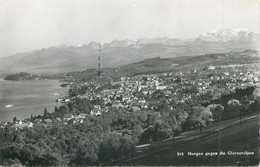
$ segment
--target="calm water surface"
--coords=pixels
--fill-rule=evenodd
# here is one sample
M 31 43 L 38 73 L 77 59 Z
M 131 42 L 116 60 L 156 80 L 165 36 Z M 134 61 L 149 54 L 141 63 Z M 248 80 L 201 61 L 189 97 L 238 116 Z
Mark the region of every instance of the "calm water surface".
M 13 117 L 17 116 L 17 119 L 21 119 L 28 118 L 33 114 L 33 116 L 42 115 L 45 107 L 47 108 L 48 112 L 53 112 L 55 106 L 60 106 L 60 104 L 54 101 L 58 98 L 68 95 L 69 88 L 64 88 L 60 86 L 60 82 L 56 80 L 51 80 L 29 81 L 5 81 L 2 79 L 0 79 L 0 121 L 12 121 Z M 4 107 L 7 105 L 13 105 L 13 107 L 8 108 Z M 57 93 L 60 95 L 53 95 Z

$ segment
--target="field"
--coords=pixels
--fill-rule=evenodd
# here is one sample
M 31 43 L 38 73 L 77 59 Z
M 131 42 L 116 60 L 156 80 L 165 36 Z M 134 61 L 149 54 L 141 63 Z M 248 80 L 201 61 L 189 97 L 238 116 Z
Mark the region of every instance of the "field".
M 136 156 L 124 161 L 119 162 L 120 165 L 151 165 L 155 166 L 162 165 L 172 165 L 177 166 L 181 165 L 190 166 L 205 165 L 207 166 L 212 165 L 217 166 L 221 165 L 228 166 L 238 165 L 238 163 L 245 165 L 257 165 L 259 161 L 259 119 L 258 114 L 257 116 L 253 116 L 242 119 L 242 127 L 240 127 L 239 120 L 235 119 L 216 125 L 214 131 L 212 127 L 204 130 L 201 134 L 197 131 L 193 131 L 187 132 L 175 137 L 175 141 L 174 146 L 172 140 L 167 141 L 163 143 L 158 144 L 155 146 L 141 148 L 136 155 Z M 254 155 L 227 155 L 228 151 L 239 152 L 254 152 Z M 211 153 L 215 152 L 219 153 L 221 151 L 226 153 L 226 155 L 211 155 L 205 156 L 206 152 Z M 188 152 L 197 153 L 202 153 L 205 155 L 199 156 L 194 155 L 190 156 L 187 156 Z M 177 156 L 177 153 L 182 154 L 183 151 L 184 156 Z

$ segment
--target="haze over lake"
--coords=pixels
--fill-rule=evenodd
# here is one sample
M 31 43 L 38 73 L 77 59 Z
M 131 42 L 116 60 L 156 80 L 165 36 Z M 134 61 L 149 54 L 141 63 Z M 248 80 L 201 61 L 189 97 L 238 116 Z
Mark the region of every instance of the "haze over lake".
M 37 80 L 29 81 L 5 81 L 2 79 L 0 79 L 0 121 L 11 121 L 15 116 L 19 119 L 29 118 L 32 113 L 33 116 L 42 115 L 45 107 L 47 108 L 48 112 L 53 112 L 55 106 L 59 106 L 62 105 L 54 101 L 55 100 L 68 94 L 68 89 L 70 88 L 65 88 L 60 86 L 60 82 L 56 80 L 41 80 L 35 81 Z M 6 108 L 7 105 L 13 105 L 13 107 Z M 55 93 L 60 95 L 54 95 Z

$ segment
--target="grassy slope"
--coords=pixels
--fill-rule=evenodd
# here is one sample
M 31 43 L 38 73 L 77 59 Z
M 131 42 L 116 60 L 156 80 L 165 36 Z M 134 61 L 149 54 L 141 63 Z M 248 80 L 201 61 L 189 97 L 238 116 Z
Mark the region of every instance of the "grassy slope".
M 259 117 L 251 119 L 244 122 L 241 129 L 238 124 L 233 125 L 225 129 L 215 133 L 210 133 L 201 137 L 187 141 L 182 140 L 175 143 L 174 152 L 172 143 L 168 142 L 168 144 L 162 147 L 159 151 L 151 153 L 152 154 L 147 153 L 143 156 L 119 163 L 122 165 L 188 165 L 192 166 L 203 165 L 226 165 L 236 165 L 236 161 L 242 161 L 242 165 L 254 165 L 258 164 L 259 158 Z M 188 151 L 193 152 L 212 152 L 225 151 L 223 152 L 232 151 L 239 151 L 237 152 L 246 151 L 253 151 L 256 155 L 240 156 L 242 155 L 233 156 L 235 155 L 217 156 L 208 157 L 202 156 L 190 156 L 176 157 L 177 152 L 183 152 L 187 154 Z

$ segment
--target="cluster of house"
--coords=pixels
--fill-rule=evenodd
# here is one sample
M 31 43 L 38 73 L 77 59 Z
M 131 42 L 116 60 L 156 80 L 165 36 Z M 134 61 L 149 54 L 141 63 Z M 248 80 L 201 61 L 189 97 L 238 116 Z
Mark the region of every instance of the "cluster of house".
M 250 65 L 245 65 L 237 67 L 224 67 L 218 66 L 218 67 L 211 65 L 203 69 L 199 69 L 183 72 L 168 72 L 157 74 L 144 74 L 131 77 L 122 77 L 120 81 L 111 83 L 114 85 L 121 85 L 115 89 L 104 89 L 100 91 L 96 91 L 99 87 L 99 85 L 85 83 L 84 86 L 88 85 L 88 91 L 84 94 L 78 96 L 78 98 L 87 99 L 92 100 L 98 98 L 102 99 L 105 107 L 102 108 L 100 105 L 95 105 L 90 114 L 93 115 L 100 115 L 104 112 L 107 112 L 109 107 L 126 109 L 132 111 L 138 111 L 152 108 L 149 99 L 154 92 L 158 90 L 164 93 L 167 101 L 184 102 L 189 99 L 191 99 L 191 92 L 184 92 L 179 90 L 192 87 L 196 87 L 198 90 L 197 96 L 200 96 L 209 92 L 214 98 L 218 98 L 224 94 L 228 94 L 232 92 L 237 88 L 245 88 L 259 84 L 259 69 L 259 64 L 252 64 Z M 221 81 L 225 81 L 225 84 L 220 85 Z M 181 91 L 181 97 L 179 95 Z
M 85 94 L 79 93 L 76 97 L 78 98 L 91 100 L 102 99 L 102 105 L 95 105 L 90 112 L 90 116 L 98 116 L 105 112 L 108 112 L 110 108 L 117 108 L 125 109 L 129 111 L 139 111 L 153 108 L 150 100 L 154 92 L 158 91 L 163 93 L 167 102 L 175 101 L 177 103 L 182 103 L 190 99 L 192 92 L 182 90 L 194 87 L 198 90 L 197 97 L 209 93 L 212 95 L 213 99 L 218 98 L 222 95 L 231 93 L 237 88 L 241 89 L 252 86 L 256 86 L 260 87 L 259 74 L 260 64 L 245 64 L 243 65 L 221 66 L 215 66 L 211 65 L 200 69 L 195 69 L 179 72 L 168 72 L 157 74 L 145 74 L 128 77 L 122 77 L 118 82 L 111 82 L 114 88 L 110 89 L 108 88 L 100 89 L 101 85 L 91 82 L 86 82 L 75 86 L 81 89 L 86 89 Z M 35 119 L 32 121 L 26 120 L 20 121 L 16 121 L 13 125 L 14 128 L 19 129 L 18 128 L 31 127 L 36 123 L 40 123 L 46 125 L 53 125 L 53 122 L 66 125 L 69 121 L 73 123 L 83 123 L 86 114 L 82 114 L 75 116 L 71 114 L 65 114 L 63 118 L 49 119 Z M 69 102 L 73 102 L 74 97 L 70 99 L 65 99 Z
M 17 129 L 15 130 L 20 129 L 33 127 L 36 124 L 41 124 L 45 126 L 52 126 L 56 124 L 64 125 L 68 125 L 69 123 L 70 122 L 74 124 L 77 123 L 83 123 L 86 116 L 87 115 L 82 113 L 76 116 L 72 114 L 65 114 L 62 119 L 58 117 L 58 118 L 51 119 L 35 118 L 31 119 L 17 120 L 14 122 L 13 122 L 11 127 Z M 1 128 L 5 127 L 3 126 L 8 124 L 9 123 L 6 123 L 1 126 Z
M 137 111 L 148 108 L 150 104 L 147 100 L 147 96 L 153 94 L 157 90 L 165 91 L 163 92 L 167 95 L 172 94 L 172 88 L 165 84 L 166 83 L 155 74 L 148 75 L 140 75 L 132 77 L 122 77 L 120 81 L 111 83 L 114 85 L 121 85 L 115 89 L 104 89 L 100 91 L 96 91 L 99 86 L 92 83 L 86 83 L 80 86 L 88 86 L 88 91 L 84 94 L 76 96 L 82 99 L 86 99 L 93 100 L 98 98 L 102 99 L 105 107 L 101 108 L 99 105 L 95 105 L 93 109 L 90 114 L 93 115 L 99 115 L 103 112 L 107 112 L 109 107 L 116 108 L 120 108 L 130 110 Z M 139 95 L 142 94 L 142 96 Z
M 204 89 L 205 90 L 210 89 L 215 97 L 218 98 L 222 95 L 224 94 L 228 94 L 235 91 L 235 89 L 243 89 L 245 88 L 259 85 L 259 68 L 260 68 L 259 64 L 247 64 L 245 65 L 239 66 L 221 67 L 216 75 L 210 77 L 208 81 L 208 83 Z M 214 83 L 223 80 L 225 81 L 225 85 L 213 84 Z

